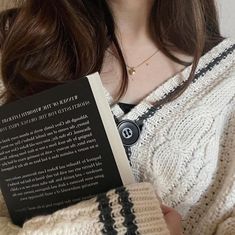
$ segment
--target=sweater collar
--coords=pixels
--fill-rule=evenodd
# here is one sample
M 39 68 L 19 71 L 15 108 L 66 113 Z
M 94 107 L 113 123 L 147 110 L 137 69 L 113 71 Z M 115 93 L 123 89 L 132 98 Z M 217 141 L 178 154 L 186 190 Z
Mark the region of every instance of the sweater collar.
M 137 104 L 131 111 L 126 114 L 122 111 L 118 104 L 114 103 L 114 101 L 112 97 L 104 87 L 105 94 L 110 106 L 113 113 L 117 118 L 122 119 L 128 119 L 133 120 L 137 119 L 151 107 L 151 103 L 155 103 L 156 101 L 160 100 L 164 97 L 169 95 L 172 91 L 178 88 L 183 83 L 188 79 L 190 72 L 192 68 L 192 64 L 184 69 L 180 72 L 166 80 L 166 81 L 157 87 L 148 95 Z M 218 69 L 222 73 L 228 67 L 223 65 L 225 61 L 227 65 L 231 64 L 231 65 L 235 63 L 235 42 L 231 39 L 225 39 L 201 57 L 198 64 L 196 71 L 196 78 L 194 83 L 199 83 L 206 80 L 207 72 L 213 69 Z M 233 54 L 233 59 L 232 61 L 229 55 Z M 190 89 L 195 88 L 190 85 Z M 218 76 L 214 76 L 215 80 Z M 200 77 L 204 77 L 202 80 Z M 189 90 L 189 88 L 186 89 Z

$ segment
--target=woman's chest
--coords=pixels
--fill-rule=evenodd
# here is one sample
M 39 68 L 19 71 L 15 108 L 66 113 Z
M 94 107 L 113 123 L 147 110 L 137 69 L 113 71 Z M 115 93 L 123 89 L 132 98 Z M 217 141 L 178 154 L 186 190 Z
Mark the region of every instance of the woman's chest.
M 224 169 L 223 162 L 221 162 L 221 139 L 223 138 L 224 124 L 226 119 L 224 115 L 214 115 L 215 113 L 201 107 L 194 108 L 178 115 L 166 116 L 164 119 L 154 116 L 144 124 L 140 138 L 136 145 L 130 148 L 131 152 L 130 162 L 137 181 L 147 181 L 152 183 L 155 187 L 156 191 L 165 203 L 171 206 L 176 207 L 183 202 L 189 206 L 194 204 L 211 185 L 214 177 L 217 173 Z

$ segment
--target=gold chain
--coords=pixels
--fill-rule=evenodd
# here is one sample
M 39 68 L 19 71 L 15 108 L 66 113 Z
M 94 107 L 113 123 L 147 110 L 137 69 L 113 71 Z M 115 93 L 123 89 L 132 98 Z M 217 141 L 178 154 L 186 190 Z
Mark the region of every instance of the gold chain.
M 149 60 L 156 54 L 160 51 L 158 50 L 156 51 L 150 56 L 142 62 L 139 64 L 135 66 L 130 66 L 126 64 L 126 66 L 128 69 L 129 76 L 130 74 L 131 76 L 135 74 L 136 73 L 136 69 L 145 63 Z M 148 65 L 147 63 L 146 65 Z

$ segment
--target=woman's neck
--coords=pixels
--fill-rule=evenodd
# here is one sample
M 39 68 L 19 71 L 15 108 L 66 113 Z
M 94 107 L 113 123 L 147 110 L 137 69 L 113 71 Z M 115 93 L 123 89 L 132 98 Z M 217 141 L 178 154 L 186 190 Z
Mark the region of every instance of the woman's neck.
M 118 36 L 125 45 L 130 45 L 137 40 L 142 40 L 150 37 L 149 28 L 149 20 L 150 14 L 154 0 L 108 0 L 108 4 L 109 4 L 112 10 L 114 17 L 116 25 L 116 32 Z

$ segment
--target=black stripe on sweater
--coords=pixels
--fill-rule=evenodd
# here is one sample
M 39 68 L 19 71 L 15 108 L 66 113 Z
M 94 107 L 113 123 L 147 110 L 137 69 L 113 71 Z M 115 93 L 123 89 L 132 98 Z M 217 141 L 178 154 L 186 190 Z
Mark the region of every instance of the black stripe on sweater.
M 104 225 L 104 227 L 101 232 L 104 234 L 111 235 L 116 235 L 117 233 L 117 232 L 114 227 L 114 222 L 115 222 L 112 216 L 112 208 L 111 208 L 108 196 L 105 194 L 99 194 L 101 195 L 97 195 L 97 200 L 95 200 L 99 203 L 98 208 L 100 212 L 99 218 L 100 220 Z
M 207 73 L 207 72 L 212 70 L 217 64 L 218 66 L 220 62 L 228 57 L 228 55 L 233 53 L 235 49 L 235 43 L 228 48 L 226 49 L 216 57 L 212 60 L 204 67 L 203 68 L 198 70 L 196 73 L 192 82 L 195 83 L 199 78 L 204 77 Z M 157 111 L 161 109 L 164 104 L 162 104 L 158 106 L 152 106 L 146 110 L 143 114 L 136 119 L 136 123 L 141 126 L 142 126 L 144 121 L 149 118 L 153 116 Z M 174 89 L 171 90 L 163 99 L 164 99 L 168 96 L 173 94 L 174 93 L 188 81 L 186 80 L 180 84 Z
M 202 77 L 206 75 L 205 74 L 209 71 L 210 71 L 224 59 L 226 59 L 229 54 L 232 54 L 235 49 L 235 44 L 232 45 L 232 46 L 223 51 L 220 55 L 215 58 L 210 62 L 203 68 L 198 71 L 195 75 L 193 82 L 197 82 L 195 81 L 199 79 L 198 78 L 202 76 Z
M 115 193 L 119 195 L 119 203 L 122 207 L 121 212 L 120 212 L 124 219 L 123 225 L 127 228 L 127 230 L 126 235 L 135 235 L 139 234 L 137 224 L 136 226 L 135 220 L 135 216 L 133 212 L 133 203 L 131 202 L 129 193 L 124 186 L 120 188 L 116 189 Z

